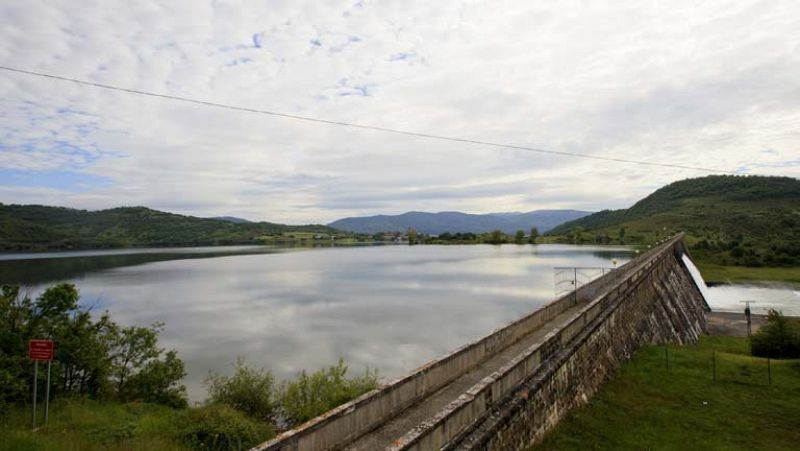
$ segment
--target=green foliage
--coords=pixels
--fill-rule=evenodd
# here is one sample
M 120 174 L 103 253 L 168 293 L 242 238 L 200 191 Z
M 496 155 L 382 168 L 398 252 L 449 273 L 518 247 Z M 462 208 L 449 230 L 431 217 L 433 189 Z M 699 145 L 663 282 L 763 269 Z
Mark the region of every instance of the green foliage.
M 274 436 L 274 431 L 268 423 L 256 421 L 228 406 L 217 404 L 185 410 L 183 416 L 177 420 L 177 435 L 180 441 L 192 449 L 219 451 L 237 451 L 241 449 L 248 449 Z
M 446 232 L 439 235 L 434 239 L 433 238 L 426 242 L 426 244 L 475 244 L 480 242 L 480 236 L 476 234 L 467 232 L 468 233 L 454 233 Z
M 561 242 L 579 242 L 580 230 L 593 234 L 595 243 L 651 244 L 679 231 L 685 231 L 694 259 L 720 265 L 785 267 L 800 266 L 800 180 L 786 177 L 740 176 L 709 176 L 676 182 L 657 190 L 628 209 L 601 212 L 560 225 L 547 233 Z
M 286 383 L 281 389 L 281 406 L 284 419 L 290 426 L 298 425 L 327 411 L 378 387 L 379 381 L 376 371 L 366 370 L 363 375 L 352 378 L 346 378 L 347 368 L 343 360 L 340 359 L 337 365 L 317 371 L 309 375 L 304 370 L 296 380 Z
M 248 367 L 243 358 L 239 358 L 234 365 L 234 372 L 232 376 L 228 376 L 212 373 L 204 380 L 210 394 L 206 406 L 224 405 L 240 412 L 257 421 L 285 427 L 293 427 L 342 404 L 348 402 L 379 386 L 377 372 L 367 369 L 361 376 L 347 377 L 348 368 L 341 358 L 336 365 L 319 370 L 309 375 L 304 369 L 296 379 L 287 381 L 280 385 L 276 384 L 273 375 L 267 370 Z
M 315 234 L 336 235 L 341 234 L 334 229 L 319 225 L 293 226 L 265 222 L 251 223 L 236 223 L 215 219 L 191 217 L 163 212 L 141 207 L 128 207 L 97 211 L 91 211 L 33 205 L 0 205 L 0 250 L 9 251 L 57 249 L 185 246 L 255 244 L 272 241 L 289 233 L 306 234 L 312 239 Z
M 539 232 L 537 228 L 533 227 L 530 231 L 529 242 L 531 244 L 535 244 L 539 236 Z
M 500 230 L 492 230 L 488 235 L 483 241 L 489 244 L 502 244 L 508 242 L 508 237 Z
M 409 228 L 407 232 L 408 241 L 409 245 L 412 245 L 417 243 L 419 238 L 416 230 L 412 228 Z
M 159 355 L 159 351 L 156 346 L 157 336 L 164 324 L 153 324 L 150 328 L 138 327 L 130 327 L 119 329 L 116 334 L 115 351 L 111 356 L 113 369 L 112 378 L 115 382 L 117 392 L 122 395 L 126 390 L 126 380 L 136 368 L 141 368 L 145 363 Z
M 186 388 L 178 382 L 186 375 L 184 364 L 177 356 L 177 351 L 171 350 L 165 353 L 163 359 L 158 358 L 163 350 L 159 350 L 159 353 L 145 363 L 138 372 L 132 375 L 124 387 L 123 395 L 124 399 L 155 403 L 178 408 L 187 407 Z
M 79 294 L 74 285 L 64 283 L 48 288 L 34 301 L 17 287 L 5 285 L 0 292 L 0 379 L 4 382 L 0 389 L 0 404 L 26 402 L 32 388 L 30 378 L 32 363 L 27 358 L 27 344 L 30 339 L 51 339 L 55 341 L 55 354 L 52 369 L 52 395 L 56 397 L 66 395 L 87 395 L 95 397 L 111 397 L 123 400 L 139 400 L 179 406 L 186 404 L 185 388 L 177 384 L 185 373 L 182 362 L 174 351 L 166 352 L 157 346 L 157 338 L 161 325 L 145 328 L 134 327 L 122 328 L 112 321 L 106 312 L 94 320 L 88 310 L 78 306 Z
M 523 230 L 519 230 L 515 233 L 514 242 L 517 244 L 524 244 L 525 240 L 525 233 Z
M 269 371 L 254 369 L 247 366 L 243 358 L 238 358 L 234 366 L 234 373 L 231 377 L 219 374 L 210 374 L 204 381 L 208 391 L 210 403 L 224 404 L 244 413 L 256 420 L 274 423 L 277 419 L 277 410 L 280 403 L 276 400 L 277 390 L 273 376 Z
M 752 336 L 750 341 L 752 354 L 756 356 L 774 358 L 786 358 L 793 359 L 800 358 L 800 321 L 787 318 L 780 312 L 770 308 L 768 315 L 767 323 L 763 326 Z

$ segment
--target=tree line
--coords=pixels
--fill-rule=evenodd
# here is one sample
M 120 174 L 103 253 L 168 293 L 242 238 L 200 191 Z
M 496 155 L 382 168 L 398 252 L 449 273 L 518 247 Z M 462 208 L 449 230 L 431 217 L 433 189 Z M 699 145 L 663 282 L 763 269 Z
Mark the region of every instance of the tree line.
M 437 235 L 420 233 L 413 229 L 409 229 L 406 234 L 409 244 L 504 244 L 508 243 L 523 244 L 535 244 L 540 236 L 538 229 L 534 227 L 527 233 L 523 230 L 517 230 L 513 235 L 507 234 L 501 230 L 497 229 L 486 233 L 473 233 L 469 232 L 461 233 L 453 233 L 447 232 Z

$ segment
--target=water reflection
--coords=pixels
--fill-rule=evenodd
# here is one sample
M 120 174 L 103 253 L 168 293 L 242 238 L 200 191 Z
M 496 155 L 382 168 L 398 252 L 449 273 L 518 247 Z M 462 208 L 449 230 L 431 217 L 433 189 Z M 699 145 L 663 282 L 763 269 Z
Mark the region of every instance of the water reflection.
M 344 357 L 356 371 L 371 366 L 388 378 L 395 377 L 521 316 L 554 298 L 553 266 L 611 266 L 611 258 L 623 263 L 633 254 L 625 247 L 547 245 L 455 246 L 391 246 L 325 249 L 295 252 L 272 248 L 257 252 L 230 250 L 231 255 L 210 257 L 196 253 L 129 255 L 104 255 L 0 262 L 3 280 L 41 284 L 55 280 L 76 280 L 82 294 L 82 303 L 111 311 L 114 318 L 122 324 L 144 325 L 164 320 L 163 345 L 176 348 L 187 365 L 190 396 L 197 401 L 205 395 L 199 382 L 209 370 L 226 371 L 238 355 L 243 355 L 253 364 L 270 368 L 280 378 L 292 376 L 302 368 L 315 369 Z

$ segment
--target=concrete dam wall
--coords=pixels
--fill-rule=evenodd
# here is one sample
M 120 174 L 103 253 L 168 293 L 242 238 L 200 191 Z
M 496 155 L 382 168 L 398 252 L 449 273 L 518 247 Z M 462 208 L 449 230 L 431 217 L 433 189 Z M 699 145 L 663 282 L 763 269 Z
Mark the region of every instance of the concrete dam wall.
M 672 342 L 685 343 L 694 342 L 705 328 L 706 303 L 682 261 L 685 250 L 681 236 L 677 236 L 602 277 L 477 341 L 467 344 L 441 359 L 428 363 L 408 375 L 328 412 L 253 449 L 312 451 L 330 449 L 370 450 L 375 449 L 411 450 L 458 449 L 525 449 L 535 443 L 573 407 L 586 403 L 611 373 L 642 344 Z

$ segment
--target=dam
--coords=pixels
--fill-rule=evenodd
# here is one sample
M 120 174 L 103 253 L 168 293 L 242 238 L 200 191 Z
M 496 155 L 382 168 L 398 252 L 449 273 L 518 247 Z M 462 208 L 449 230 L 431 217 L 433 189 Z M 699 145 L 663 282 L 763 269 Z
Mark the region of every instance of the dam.
M 607 378 L 642 345 L 664 343 L 693 343 L 705 331 L 708 306 L 684 259 L 689 255 L 680 234 L 663 242 L 622 266 L 476 341 L 466 344 L 440 359 L 428 363 L 406 375 L 254 448 L 259 451 L 378 450 L 524 450 L 535 444 L 574 407 L 587 403 Z

